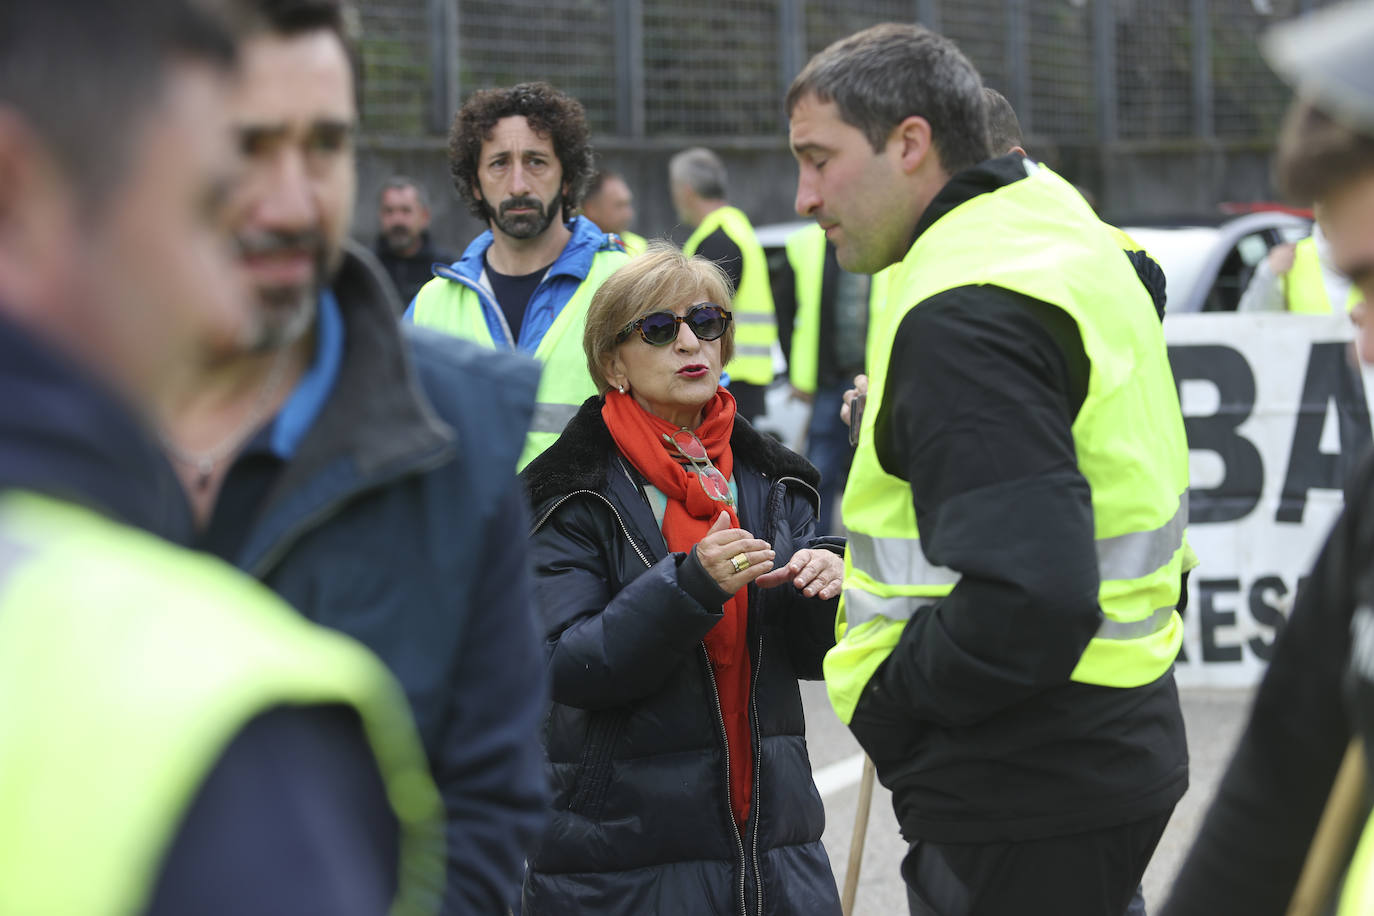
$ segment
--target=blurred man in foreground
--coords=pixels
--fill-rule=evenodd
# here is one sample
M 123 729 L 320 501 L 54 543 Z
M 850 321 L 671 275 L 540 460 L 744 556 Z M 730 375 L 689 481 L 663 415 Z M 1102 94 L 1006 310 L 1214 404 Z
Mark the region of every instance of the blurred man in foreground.
M 307 624 L 260 586 L 225 565 L 173 545 L 191 536 L 185 497 L 150 434 L 200 363 L 219 361 L 253 331 L 225 229 L 225 196 L 235 176 L 225 108 L 235 43 L 225 24 L 187 0 L 71 0 L 65 4 L 0 4 L 0 678 L 0 913 L 382 914 L 393 906 L 423 913 L 439 881 L 438 802 L 400 693 L 381 665 L 352 641 Z
M 1367 456 L 1346 489 L 1346 506 L 1298 596 L 1257 695 L 1250 720 L 1164 909 L 1166 916 L 1297 913 L 1289 907 L 1325 805 L 1349 817 L 1361 839 L 1335 837 L 1328 847 L 1330 872 L 1343 886 L 1336 912 L 1344 916 L 1374 913 L 1374 830 L 1362 792 L 1332 791 L 1344 758 L 1351 767 L 1349 786 L 1368 785 L 1369 740 L 1374 734 L 1374 472 L 1374 464 Z M 1271 32 L 1266 49 L 1278 72 L 1296 84 L 1299 98 L 1289 113 L 1280 138 L 1277 169 L 1281 188 L 1294 201 L 1315 201 L 1330 247 L 1333 266 L 1352 279 L 1367 302 L 1374 301 L 1374 3 L 1364 2 L 1315 14 Z M 1312 912 L 1326 912 L 1337 887 L 1320 880 L 1306 886 Z M 1371 355 L 1371 331 L 1367 323 L 1356 332 L 1362 359 Z
M 368 251 L 345 241 L 355 193 L 353 135 L 357 121 L 344 6 L 336 0 L 253 0 L 266 24 L 243 44 L 242 82 L 231 102 L 231 122 L 248 162 L 229 202 L 229 218 L 239 246 L 239 272 L 250 285 L 261 332 L 230 360 L 205 369 L 175 414 L 169 447 L 199 513 L 198 545 L 263 580 L 310 620 L 348 633 L 375 651 L 400 680 L 410 701 L 447 813 L 447 912 L 498 913 L 517 897 L 526 845 L 543 823 L 546 788 L 538 732 L 546 691 L 532 619 L 525 556 L 527 523 L 513 472 L 532 408 L 536 371 L 531 362 L 399 324 L 388 283 Z

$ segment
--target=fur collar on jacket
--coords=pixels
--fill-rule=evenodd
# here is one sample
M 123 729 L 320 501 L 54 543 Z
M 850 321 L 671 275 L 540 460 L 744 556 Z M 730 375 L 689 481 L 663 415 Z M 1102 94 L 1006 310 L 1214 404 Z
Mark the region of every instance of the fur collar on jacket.
M 521 474 L 531 505 L 537 507 L 551 499 L 579 489 L 602 490 L 605 485 L 611 455 L 617 449 L 601 414 L 603 396 L 597 395 L 586 400 L 557 441 L 529 465 Z M 771 477 L 794 476 L 815 488 L 819 482 L 819 473 L 810 463 L 769 436 L 758 432 L 745 420 L 737 416 L 731 436 L 731 446 L 737 464 L 748 466 Z

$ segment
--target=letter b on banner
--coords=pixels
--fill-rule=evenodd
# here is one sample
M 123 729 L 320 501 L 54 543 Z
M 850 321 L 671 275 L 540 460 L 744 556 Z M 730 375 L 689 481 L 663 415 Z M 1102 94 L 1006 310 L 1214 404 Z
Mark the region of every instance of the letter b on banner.
M 1169 346 L 1169 357 L 1180 393 L 1185 381 L 1199 380 L 1211 383 L 1219 393 L 1218 404 L 1215 414 L 1184 417 L 1189 449 L 1213 451 L 1221 459 L 1224 471 L 1222 480 L 1213 488 L 1201 489 L 1194 486 L 1190 491 L 1189 515 L 1191 524 L 1225 522 L 1244 518 L 1256 508 L 1261 497 L 1264 475 L 1263 461 L 1255 444 L 1238 432 L 1238 428 L 1249 418 L 1254 408 L 1256 392 L 1254 377 L 1249 364 L 1241 352 L 1227 346 L 1202 344 Z

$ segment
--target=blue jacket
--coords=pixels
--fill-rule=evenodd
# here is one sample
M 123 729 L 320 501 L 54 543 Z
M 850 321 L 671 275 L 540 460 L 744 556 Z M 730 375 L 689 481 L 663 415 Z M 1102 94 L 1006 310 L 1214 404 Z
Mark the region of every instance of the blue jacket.
M 559 314 L 591 270 L 593 258 L 601 250 L 625 250 L 617 238 L 602 231 L 588 219 L 579 215 L 568 224 L 572 235 L 559 257 L 553 263 L 531 297 L 523 318 L 518 341 L 513 342 L 503 312 L 482 282 L 484 257 L 493 242 L 493 234 L 489 229 L 471 242 L 460 259 L 447 267 L 435 265 L 433 275 L 461 283 L 477 292 L 490 333 L 495 341 L 506 341 L 511 348 L 532 355 Z M 414 320 L 413 300 L 403 316 L 408 323 Z
M 790 585 L 748 590 L 748 631 L 752 676 L 750 706 L 755 778 L 749 818 L 739 837 L 728 798 L 728 771 L 718 697 L 702 638 L 721 618 L 723 593 L 685 554 L 669 552 L 649 502 L 602 420 L 600 396 L 589 399 L 558 440 L 522 472 L 535 512 L 533 543 L 536 586 L 554 701 L 544 733 L 555 795 L 553 819 L 530 858 L 523 899 L 524 915 L 673 916 L 838 916 L 841 904 L 823 845 L 824 810 L 811 774 L 798 678 L 821 678 L 824 654 L 834 643 L 835 599 L 808 598 Z M 741 526 L 770 542 L 784 560 L 801 547 L 843 548 L 840 541 L 815 537 L 817 473 L 810 465 L 737 417 L 731 438 Z
M 538 372 L 534 362 L 416 327 L 399 328 L 381 269 L 367 251 L 352 245 L 333 286 L 346 328 L 346 351 L 330 396 L 266 499 L 235 563 L 273 588 L 310 619 L 354 636 L 386 662 L 404 687 L 448 812 L 448 913 L 501 912 L 517 894 L 526 849 L 543 825 L 547 793 L 538 732 L 547 694 L 534 627 L 527 569 L 527 519 L 514 471 L 533 407 Z

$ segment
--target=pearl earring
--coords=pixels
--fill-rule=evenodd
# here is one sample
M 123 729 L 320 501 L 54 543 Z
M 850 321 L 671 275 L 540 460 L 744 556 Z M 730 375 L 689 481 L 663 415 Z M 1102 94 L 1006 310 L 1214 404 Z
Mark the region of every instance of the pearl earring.
M 617 389 L 619 393 L 624 394 L 625 392 L 625 388 L 623 385 L 619 385 Z

